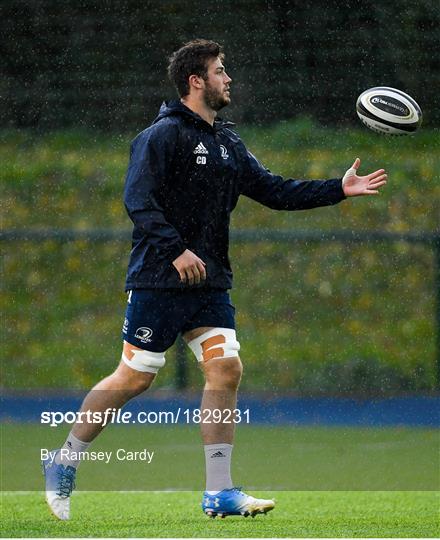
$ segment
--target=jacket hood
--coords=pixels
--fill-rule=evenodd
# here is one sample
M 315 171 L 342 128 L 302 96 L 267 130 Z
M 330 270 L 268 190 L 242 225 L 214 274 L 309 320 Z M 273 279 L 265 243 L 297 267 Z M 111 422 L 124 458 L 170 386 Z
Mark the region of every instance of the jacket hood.
M 159 113 L 153 123 L 156 123 L 163 118 L 174 115 L 181 115 L 186 116 L 191 118 L 195 121 L 203 124 L 212 128 L 212 126 L 204 120 L 196 113 L 186 106 L 179 100 L 172 100 L 170 101 L 164 101 L 159 109 Z M 214 123 L 214 127 L 216 130 L 220 129 L 224 127 L 230 127 L 235 125 L 233 122 L 224 121 L 220 118 L 216 118 Z

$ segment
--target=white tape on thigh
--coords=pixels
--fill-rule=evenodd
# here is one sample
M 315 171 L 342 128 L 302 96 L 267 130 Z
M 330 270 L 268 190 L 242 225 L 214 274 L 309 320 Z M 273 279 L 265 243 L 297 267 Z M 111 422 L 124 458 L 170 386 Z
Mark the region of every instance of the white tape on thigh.
M 152 352 L 150 351 L 134 349 L 130 351 L 134 353 L 131 359 L 128 359 L 125 354 L 122 354 L 122 358 L 125 363 L 130 367 L 138 371 L 147 372 L 156 374 L 160 368 L 165 365 L 165 352 Z
M 236 333 L 234 329 L 224 328 L 215 328 L 208 331 L 187 343 L 191 349 L 199 362 L 206 361 L 215 358 L 228 358 L 238 356 L 238 352 L 240 349 L 240 345 L 236 338 Z

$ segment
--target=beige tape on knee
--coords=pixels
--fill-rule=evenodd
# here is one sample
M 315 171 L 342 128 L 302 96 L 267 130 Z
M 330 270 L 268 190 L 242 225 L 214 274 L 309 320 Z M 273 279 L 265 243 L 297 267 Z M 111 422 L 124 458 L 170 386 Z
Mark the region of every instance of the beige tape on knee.
M 159 369 L 165 365 L 165 352 L 153 352 L 144 350 L 132 349 L 133 355 L 131 359 L 128 359 L 126 355 L 122 353 L 122 360 L 130 367 L 135 370 L 143 372 L 147 372 L 155 374 L 157 373 Z
M 215 328 L 206 332 L 200 336 L 190 341 L 188 345 L 191 349 L 199 362 L 205 362 L 214 358 L 226 358 L 237 357 L 240 349 L 240 345 L 236 338 L 236 333 L 234 329 L 224 328 Z

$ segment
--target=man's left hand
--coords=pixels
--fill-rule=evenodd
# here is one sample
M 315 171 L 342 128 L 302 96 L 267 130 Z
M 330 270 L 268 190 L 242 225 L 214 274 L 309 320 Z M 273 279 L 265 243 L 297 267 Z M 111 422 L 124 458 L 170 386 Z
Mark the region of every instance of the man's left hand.
M 343 190 L 346 197 L 350 197 L 368 195 L 375 195 L 379 193 L 379 188 L 385 185 L 387 180 L 387 175 L 384 169 L 380 169 L 372 173 L 365 176 L 358 176 L 357 172 L 360 165 L 360 159 L 356 158 L 352 166 L 345 174 L 342 181 Z

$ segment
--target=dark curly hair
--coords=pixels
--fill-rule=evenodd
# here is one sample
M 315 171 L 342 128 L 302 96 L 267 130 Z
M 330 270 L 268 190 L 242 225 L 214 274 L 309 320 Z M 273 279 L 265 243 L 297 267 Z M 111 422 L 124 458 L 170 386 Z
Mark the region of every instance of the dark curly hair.
M 213 41 L 202 39 L 196 39 L 186 43 L 178 50 L 173 53 L 169 58 L 168 73 L 170 80 L 175 86 L 180 97 L 186 97 L 189 93 L 189 76 L 196 75 L 206 80 L 207 78 L 208 61 L 219 57 L 223 62 L 224 56 L 221 45 Z

